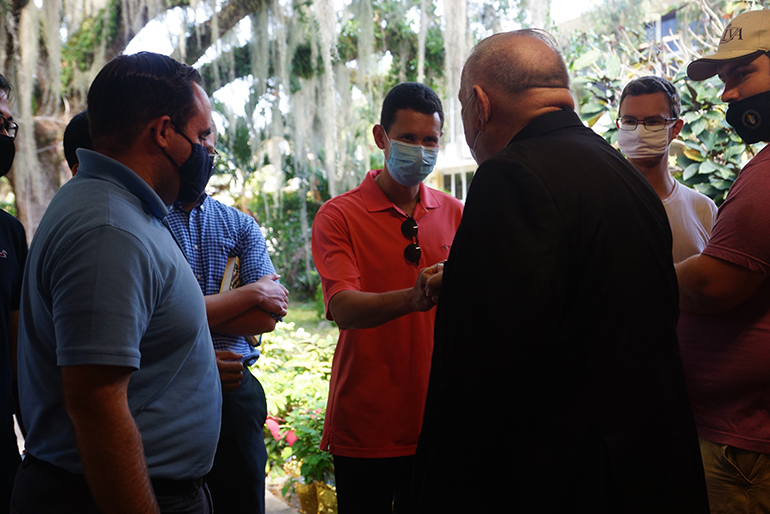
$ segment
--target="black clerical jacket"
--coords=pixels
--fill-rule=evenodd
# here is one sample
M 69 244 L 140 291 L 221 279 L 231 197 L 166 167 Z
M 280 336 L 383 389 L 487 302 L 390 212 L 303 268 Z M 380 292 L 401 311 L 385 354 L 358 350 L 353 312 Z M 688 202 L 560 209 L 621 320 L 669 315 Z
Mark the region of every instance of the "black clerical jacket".
M 678 288 L 672 260 L 672 236 L 662 203 L 644 177 L 602 138 L 584 126 L 572 110 L 563 110 L 540 116 L 519 132 L 501 152 L 482 163 L 472 181 L 462 221 L 446 264 L 437 315 L 433 361 L 422 435 L 418 446 L 416 476 L 418 512 L 692 513 L 709 511 L 696 433 L 677 347 Z

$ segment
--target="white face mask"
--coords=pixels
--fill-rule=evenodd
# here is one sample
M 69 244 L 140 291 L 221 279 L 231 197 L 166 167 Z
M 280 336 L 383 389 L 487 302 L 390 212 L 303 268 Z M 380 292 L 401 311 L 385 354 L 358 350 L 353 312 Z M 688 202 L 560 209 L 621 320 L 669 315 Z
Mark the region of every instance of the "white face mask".
M 618 142 L 621 152 L 628 158 L 633 159 L 657 157 L 663 154 L 668 150 L 669 144 L 668 138 L 669 128 L 662 130 L 653 132 L 646 129 L 640 122 L 634 131 L 618 130 Z

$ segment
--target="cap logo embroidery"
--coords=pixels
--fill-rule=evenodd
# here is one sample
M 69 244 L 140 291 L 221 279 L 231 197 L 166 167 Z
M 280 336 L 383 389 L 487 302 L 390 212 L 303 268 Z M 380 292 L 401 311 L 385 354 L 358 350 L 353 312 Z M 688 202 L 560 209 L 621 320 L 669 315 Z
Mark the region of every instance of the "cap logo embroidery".
M 6 250 L 2 250 L 1 252 L 0 250 L 0 258 L 7 258 L 7 252 Z
M 742 28 L 734 28 L 729 24 L 723 33 L 720 43 L 728 43 L 732 41 L 737 38 L 738 40 L 742 40 Z

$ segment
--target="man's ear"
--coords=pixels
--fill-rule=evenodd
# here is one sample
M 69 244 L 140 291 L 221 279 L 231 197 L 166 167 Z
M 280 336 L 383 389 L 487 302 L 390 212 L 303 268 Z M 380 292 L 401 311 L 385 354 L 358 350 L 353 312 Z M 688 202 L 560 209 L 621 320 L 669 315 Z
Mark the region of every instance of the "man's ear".
M 672 127 L 671 138 L 672 142 L 678 136 L 683 127 L 684 122 L 681 118 L 676 121 Z
M 386 132 L 383 126 L 377 123 L 372 130 L 373 135 L 376 145 L 381 149 L 385 149 L 386 145 Z
M 473 94 L 479 106 L 478 113 L 476 120 L 476 124 L 475 128 L 480 132 L 484 131 L 484 129 L 491 115 L 491 104 L 487 95 L 479 85 L 473 85 Z
M 174 130 L 172 126 L 170 117 L 166 115 L 155 119 L 149 124 L 149 128 L 151 135 L 158 146 L 165 149 L 170 145 L 169 136 L 170 136 L 170 132 Z

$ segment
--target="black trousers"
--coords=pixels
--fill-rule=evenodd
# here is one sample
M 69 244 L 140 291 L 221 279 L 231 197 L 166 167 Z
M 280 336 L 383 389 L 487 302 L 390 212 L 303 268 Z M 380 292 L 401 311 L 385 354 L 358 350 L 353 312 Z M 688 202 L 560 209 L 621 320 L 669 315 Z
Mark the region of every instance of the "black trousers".
M 339 514 L 408 514 L 411 510 L 411 486 L 414 456 L 409 456 L 390 458 L 360 458 L 342 457 L 334 455 L 334 459 L 336 488 Z
M 17 472 L 11 503 L 11 514 L 100 514 L 83 475 L 74 474 L 28 455 L 21 464 Z M 156 497 L 162 514 L 213 514 L 213 507 L 208 487 L 201 482 L 200 487 L 192 487 L 183 494 L 177 493 L 167 494 L 159 486 L 156 490 Z M 159 481 L 164 486 L 173 488 L 177 481 Z
M 0 420 L 0 514 L 8 514 L 11 496 L 16 473 L 20 460 L 16 436 L 14 429 L 13 418 L 11 415 Z
M 267 413 L 266 400 L 264 390 L 259 382 L 246 368 L 240 387 L 231 392 L 223 394 L 223 402 L 221 431 L 213 466 L 207 478 L 217 512 L 223 514 L 265 514 L 265 472 L 267 460 L 267 452 L 264 441 L 263 428 Z

